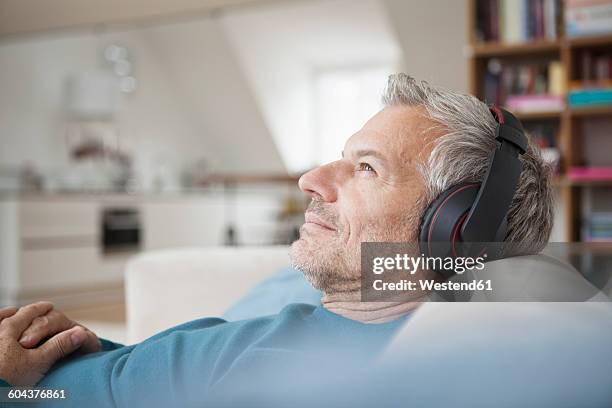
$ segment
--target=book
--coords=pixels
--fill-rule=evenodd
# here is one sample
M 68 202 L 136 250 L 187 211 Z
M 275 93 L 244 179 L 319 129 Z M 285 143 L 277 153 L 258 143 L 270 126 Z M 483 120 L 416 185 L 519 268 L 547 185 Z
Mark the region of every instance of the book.
M 544 22 L 544 9 L 543 0 L 534 0 L 531 2 L 532 8 L 531 21 L 533 25 L 534 29 L 530 38 L 540 38 L 543 36 L 544 26 L 543 28 Z
M 540 39 L 555 40 L 558 36 L 558 21 L 561 10 L 560 0 L 478 0 L 476 4 L 476 39 L 480 42 L 493 42 L 517 43 Z
M 540 94 L 532 94 L 528 95 L 509 95 L 505 104 L 510 110 L 520 112 L 561 111 L 565 108 L 565 103 L 563 96 L 559 95 Z
M 508 107 L 512 110 L 529 111 L 539 110 L 554 111 L 565 109 L 565 73 L 562 65 L 559 61 L 526 63 L 519 63 L 511 61 L 504 61 L 493 58 L 488 61 L 487 68 L 484 75 L 483 84 L 484 97 L 486 102 Z
M 612 50 L 608 49 L 609 50 L 582 50 L 579 55 L 580 67 L 578 74 L 581 80 L 584 81 L 604 82 L 608 80 L 612 80 Z
M 557 0 L 545 0 L 543 8 L 544 8 L 544 24 L 545 36 L 547 39 L 554 40 L 557 36 L 557 21 L 559 17 L 559 13 L 560 7 Z
M 569 37 L 577 37 L 599 35 L 607 34 L 612 32 L 612 0 L 566 0 L 565 5 L 565 23 L 566 35 Z
M 560 168 L 560 160 L 561 156 L 557 141 L 559 129 L 559 126 L 550 121 L 532 122 L 531 121 L 524 124 L 525 131 L 529 136 L 540 148 L 543 160 L 550 165 L 555 173 L 558 173 Z
M 567 176 L 570 180 L 575 181 L 612 181 L 612 166 L 608 167 L 589 167 L 571 166 L 567 172 Z
M 565 73 L 565 69 L 562 63 L 558 61 L 552 61 L 548 66 L 548 90 L 549 94 L 559 96 L 564 96 L 566 93 Z
M 601 242 L 603 241 L 607 242 L 612 241 L 612 212 L 592 212 L 584 221 L 584 229 L 583 233 L 585 241 Z
M 568 94 L 568 102 L 570 106 L 577 107 L 593 106 L 612 105 L 612 88 L 605 88 L 601 89 L 577 89 L 571 90 Z

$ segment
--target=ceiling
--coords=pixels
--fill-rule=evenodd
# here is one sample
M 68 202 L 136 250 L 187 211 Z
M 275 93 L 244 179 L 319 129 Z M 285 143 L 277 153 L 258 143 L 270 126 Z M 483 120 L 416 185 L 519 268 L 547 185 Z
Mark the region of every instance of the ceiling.
M 78 27 L 83 27 L 100 24 L 123 23 L 155 19 L 177 17 L 208 13 L 222 8 L 276 2 L 282 0 L 0 0 L 0 37 L 5 37 L 51 30 Z

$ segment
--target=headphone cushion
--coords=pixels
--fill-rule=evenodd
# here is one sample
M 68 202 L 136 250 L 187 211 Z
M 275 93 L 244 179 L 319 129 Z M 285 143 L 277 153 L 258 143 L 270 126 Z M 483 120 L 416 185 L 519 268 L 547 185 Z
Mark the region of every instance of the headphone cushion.
M 430 242 L 442 243 L 447 243 L 450 250 L 453 238 L 456 234 L 458 224 L 465 219 L 465 215 L 469 212 L 475 200 L 480 187 L 480 183 L 464 183 L 452 187 L 441 193 L 427 208 L 424 212 L 421 222 L 419 233 L 419 243 L 422 253 L 433 257 Z M 445 246 L 440 247 L 443 251 Z

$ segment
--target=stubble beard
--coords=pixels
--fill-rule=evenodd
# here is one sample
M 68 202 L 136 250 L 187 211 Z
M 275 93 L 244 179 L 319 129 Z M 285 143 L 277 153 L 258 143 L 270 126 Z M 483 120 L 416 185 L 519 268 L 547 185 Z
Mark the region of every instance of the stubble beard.
M 361 244 L 357 244 L 355 248 L 350 248 L 341 240 L 342 230 L 337 231 L 336 236 L 318 240 L 316 236 L 312 235 L 302 227 L 300 231 L 300 238 L 291 245 L 290 256 L 294 268 L 301 271 L 313 287 L 321 291 L 327 296 L 341 294 L 352 294 L 358 297 L 361 287 Z M 409 229 L 414 229 L 414 217 L 402 217 L 385 228 L 381 228 L 379 223 L 373 223 L 365 228 L 369 233 L 360 238 L 362 242 L 406 242 L 411 239 L 415 239 L 415 233 L 408 233 Z
M 318 240 L 313 236 L 308 236 L 308 232 L 304 232 L 303 226 L 300 232 L 300 239 L 291 244 L 290 257 L 294 268 L 301 271 L 312 286 L 326 294 L 351 291 L 360 288 L 360 273 L 355 259 L 348 259 L 352 251 L 348 251 L 335 239 Z

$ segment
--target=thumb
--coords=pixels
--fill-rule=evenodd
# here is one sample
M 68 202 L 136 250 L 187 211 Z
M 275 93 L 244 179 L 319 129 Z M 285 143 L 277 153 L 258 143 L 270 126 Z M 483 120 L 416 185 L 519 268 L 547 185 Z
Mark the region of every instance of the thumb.
M 45 360 L 50 366 L 59 360 L 69 355 L 78 349 L 87 339 L 87 334 L 85 328 L 76 325 L 75 327 L 57 334 L 48 340 L 39 348 Z

